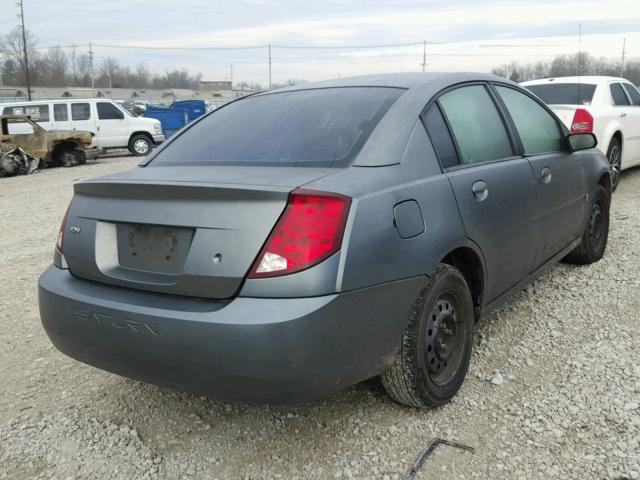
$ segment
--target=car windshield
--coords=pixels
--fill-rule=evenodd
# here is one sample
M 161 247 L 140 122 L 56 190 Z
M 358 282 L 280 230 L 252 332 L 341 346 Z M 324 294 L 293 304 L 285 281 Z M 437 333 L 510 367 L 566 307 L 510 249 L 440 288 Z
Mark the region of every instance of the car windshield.
M 151 163 L 164 165 L 205 164 L 272 164 L 296 166 L 341 166 L 353 158 L 382 117 L 404 91 L 403 89 L 379 87 L 343 87 L 292 91 L 262 94 L 239 100 L 214 111 L 185 131 L 158 153 Z
M 573 83 L 555 83 L 551 84 L 528 85 L 524 86 L 547 104 L 552 105 L 564 104 L 569 105 L 590 105 L 592 101 L 596 86 L 595 84 Z

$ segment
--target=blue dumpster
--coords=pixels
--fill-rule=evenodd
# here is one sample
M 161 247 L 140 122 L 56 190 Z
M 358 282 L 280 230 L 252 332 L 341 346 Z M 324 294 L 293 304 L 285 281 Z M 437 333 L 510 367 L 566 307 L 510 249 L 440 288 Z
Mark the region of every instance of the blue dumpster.
M 182 101 L 175 101 L 168 107 L 157 105 L 148 105 L 144 115 L 145 117 L 157 119 L 161 122 L 163 132 L 166 138 L 170 136 L 190 122 L 203 115 L 206 111 L 206 106 L 204 100 L 184 100 Z
M 188 122 L 194 121 L 196 119 L 206 113 L 206 105 L 204 100 L 182 100 L 178 101 L 174 101 L 170 108 L 175 108 L 188 111 Z

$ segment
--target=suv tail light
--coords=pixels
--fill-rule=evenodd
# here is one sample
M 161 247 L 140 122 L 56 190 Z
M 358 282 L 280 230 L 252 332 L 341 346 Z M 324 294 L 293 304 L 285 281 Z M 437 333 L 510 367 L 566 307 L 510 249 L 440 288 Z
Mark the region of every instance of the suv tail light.
M 56 245 L 57 250 L 61 253 L 63 253 L 64 243 L 64 233 L 66 226 L 67 219 L 69 211 L 69 207 L 68 207 L 65 213 L 61 223 L 57 240 Z
M 262 278 L 290 274 L 310 267 L 319 263 L 340 250 L 347 217 L 351 202 L 351 198 L 338 194 L 302 189 L 296 189 L 290 194 L 287 206 L 275 226 L 250 271 L 248 278 Z
M 571 127 L 571 133 L 593 133 L 593 117 L 587 110 L 582 108 L 578 108 L 575 112 L 572 122 Z

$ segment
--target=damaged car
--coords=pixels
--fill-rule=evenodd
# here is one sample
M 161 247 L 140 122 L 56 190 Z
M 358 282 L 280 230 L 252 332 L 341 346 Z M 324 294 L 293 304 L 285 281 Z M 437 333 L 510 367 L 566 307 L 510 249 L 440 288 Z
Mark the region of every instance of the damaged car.
M 26 115 L 0 115 L 0 176 L 8 176 L 33 173 L 39 169 L 58 166 L 69 167 L 85 163 L 88 158 L 93 159 L 97 157 L 97 149 L 92 147 L 94 134 L 86 131 L 49 131 L 44 129 Z

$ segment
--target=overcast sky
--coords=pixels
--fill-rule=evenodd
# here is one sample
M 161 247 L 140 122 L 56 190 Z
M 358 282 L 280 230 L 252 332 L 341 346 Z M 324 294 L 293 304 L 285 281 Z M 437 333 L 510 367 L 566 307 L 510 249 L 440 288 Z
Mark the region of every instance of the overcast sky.
M 27 27 L 35 33 L 41 46 L 93 43 L 97 44 L 166 47 L 244 46 L 264 44 L 318 46 L 394 44 L 426 41 L 443 43 L 427 46 L 427 70 L 465 70 L 488 71 L 491 67 L 514 59 L 524 62 L 551 58 L 558 53 L 575 53 L 578 48 L 578 24 L 582 22 L 582 49 L 597 56 L 620 57 L 623 38 L 627 39 L 627 56 L 640 56 L 640 0 L 548 0 L 457 1 L 409 0 L 401 1 L 329 0 L 313 2 L 262 0 L 229 0 L 221 3 L 208 0 L 63 0 L 24 0 Z M 273 81 L 295 78 L 313 80 L 366 73 L 421 70 L 422 46 L 357 50 L 315 50 L 273 49 Z M 267 48 L 228 51 L 132 50 L 95 46 L 97 59 L 111 55 L 130 65 L 144 62 L 154 70 L 186 68 L 211 80 L 228 78 L 233 64 L 234 81 L 267 82 Z M 5 5 L 0 14 L 0 32 L 6 33 L 18 23 L 10 5 Z

